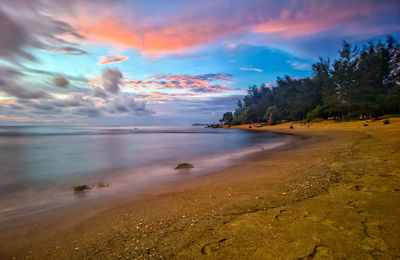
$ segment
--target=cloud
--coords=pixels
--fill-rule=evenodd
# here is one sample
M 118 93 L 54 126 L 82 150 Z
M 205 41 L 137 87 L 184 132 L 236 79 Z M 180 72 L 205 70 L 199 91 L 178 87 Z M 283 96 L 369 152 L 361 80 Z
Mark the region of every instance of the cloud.
M 101 112 L 97 109 L 95 108 L 86 107 L 82 107 L 84 108 L 80 108 L 74 111 L 74 114 L 81 115 L 89 117 L 96 118 L 101 116 Z
M 34 48 L 55 51 L 77 55 L 87 54 L 86 52 L 76 47 L 74 40 L 83 40 L 82 36 L 69 24 L 63 21 L 54 18 L 49 11 L 47 6 L 40 1 L 35 0 L 27 1 L 15 0 L 17 1 L 6 1 L 0 4 L 0 36 L 2 40 L 0 46 L 0 57 L 9 61 L 16 62 L 19 57 L 31 60 L 36 60 L 30 52 L 28 48 Z
M 193 94 L 188 93 L 184 94 L 167 93 L 159 92 L 140 92 L 140 93 L 136 95 L 138 96 L 137 100 L 142 100 L 161 101 L 171 101 L 179 99 L 184 99 L 193 98 L 196 96 Z
M 263 70 L 256 68 L 240 68 L 240 70 L 246 71 L 250 71 L 263 72 Z
M 94 103 L 90 101 L 92 100 L 86 99 L 84 99 L 82 95 L 79 95 L 75 94 L 62 99 L 55 99 L 50 101 L 50 105 L 51 104 L 58 107 L 78 107 L 87 105 L 91 105 Z
M 117 68 L 113 69 L 108 68 L 102 71 L 102 82 L 104 89 L 108 92 L 115 94 L 119 92 L 119 86 L 121 82 L 122 77 L 122 73 Z
M 58 52 L 71 55 L 75 55 L 76 56 L 88 54 L 88 52 L 84 51 L 84 50 L 73 47 L 62 47 L 60 48 L 50 47 L 48 48 L 44 48 L 45 50 L 54 52 Z
M 196 75 L 182 75 L 158 74 L 149 76 L 150 80 L 140 80 L 125 78 L 121 78 L 122 75 L 118 69 L 104 69 L 101 77 L 96 76 L 93 78 L 89 79 L 89 84 L 93 86 L 92 96 L 104 98 L 104 89 L 108 92 L 114 94 L 118 92 L 116 87 L 128 88 L 134 90 L 141 100 L 172 100 L 175 98 L 190 98 L 195 96 L 220 94 L 230 92 L 242 92 L 242 90 L 228 87 L 235 80 L 231 74 L 223 73 L 212 73 Z M 101 88 L 102 85 L 105 89 Z
M 16 55 L 34 58 L 26 51 L 26 47 L 30 47 L 62 52 L 74 55 L 80 55 L 88 53 L 80 48 L 78 44 L 113 45 L 111 46 L 133 48 L 155 56 L 159 53 L 180 53 L 228 38 L 237 38 L 244 39 L 251 34 L 267 35 L 269 44 L 275 44 L 282 38 L 290 39 L 316 35 L 327 31 L 338 30 L 338 35 L 356 35 L 360 36 L 398 32 L 398 14 L 400 8 L 396 1 L 390 0 L 375 1 L 371 0 L 362 0 L 348 1 L 344 0 L 332 1 L 301 0 L 295 1 L 251 1 L 229 0 L 221 2 L 205 1 L 198 3 L 191 1 L 168 3 L 164 2 L 148 3 L 142 1 L 131 3 L 123 1 L 68 1 L 61 4 L 57 1 L 42 2 L 37 0 L 27 1 L 18 0 L 6 1 L 0 5 L 0 11 L 3 10 L 0 16 L 0 36 L 13 35 L 11 40 L 2 44 L 8 46 L 2 55 L 10 57 Z M 98 64 L 125 61 L 126 57 L 111 56 Z M 260 43 L 266 43 L 264 37 Z
M 94 97 L 103 98 L 107 98 L 107 95 L 103 88 L 99 87 L 94 87 L 92 90 L 92 94 Z
M 229 87 L 229 84 L 232 84 L 235 80 L 231 74 L 223 73 L 207 73 L 209 74 L 191 75 L 182 75 L 158 74 L 149 76 L 150 80 L 139 80 L 124 78 L 120 87 L 133 89 L 138 96 L 138 99 L 143 100 L 167 100 L 169 101 L 177 99 L 191 99 L 203 96 L 231 94 L 236 93 L 242 93 L 243 90 Z M 90 80 L 91 84 L 99 86 L 99 80 L 95 78 Z
M 297 61 L 295 60 L 291 60 L 287 61 L 294 69 L 299 70 L 309 70 L 311 69 L 311 65 L 309 63 Z
M 151 81 L 151 85 L 157 89 L 162 90 L 185 90 L 192 93 L 214 93 L 224 91 L 229 89 L 228 85 L 222 84 L 214 84 L 211 82 L 224 82 L 233 80 L 233 76 L 231 74 L 223 73 L 208 73 L 210 74 L 192 75 L 173 75 L 163 74 L 153 75 L 152 78 L 156 80 Z M 142 82 L 143 85 L 147 82 Z
M 62 88 L 67 88 L 69 84 L 70 84 L 68 80 L 65 76 L 61 74 L 59 74 L 55 75 L 52 79 L 52 84 L 57 87 Z
M 146 107 L 146 103 L 144 102 L 136 102 L 134 98 L 130 95 L 128 94 L 122 93 L 113 97 L 109 104 L 108 111 L 108 112 L 113 113 L 117 112 L 128 113 L 131 115 L 149 115 L 155 113 L 152 111 L 147 109 Z
M 23 27 L 22 27 L 17 23 L 10 17 L 0 9 L 0 35 L 1 39 L 0 46 L 0 57 L 8 60 L 15 61 L 17 57 L 22 57 L 27 59 L 34 60 L 34 57 L 30 54 L 24 49 L 25 45 L 29 42 L 29 38 L 28 34 Z
M 23 74 L 19 71 L 14 68 L 10 67 L 0 67 L 0 92 L 3 92 L 10 96 L 25 99 L 35 99 L 48 97 L 50 95 L 42 89 L 29 89 L 26 87 L 21 85 L 18 81 Z
M 103 41 L 121 46 L 129 47 L 148 52 L 163 52 L 176 51 L 197 46 L 215 41 L 223 35 L 229 34 L 217 25 L 209 26 L 202 24 L 207 29 L 202 29 L 201 34 L 198 28 L 202 28 L 202 25 L 195 26 L 191 21 L 187 25 L 177 22 L 169 27 L 162 26 L 158 26 L 154 28 L 149 27 L 144 32 L 144 29 L 132 29 L 135 22 L 131 21 L 126 23 L 119 22 L 116 18 L 108 17 L 89 21 L 84 19 L 76 25 L 83 30 L 80 32 L 86 37 L 98 41 Z M 232 33 L 239 28 L 235 26 L 230 26 L 229 33 Z M 136 31 L 141 31 L 144 33 L 137 33 Z M 221 31 L 218 33 L 215 31 Z
M 383 1 L 378 5 L 373 1 L 326 1 L 322 3 L 315 1 L 301 1 L 302 3 L 296 7 L 296 4 L 292 3 L 285 7 L 281 8 L 278 17 L 262 22 L 253 28 L 254 32 L 260 33 L 277 35 L 288 38 L 309 36 L 322 32 L 340 28 L 345 32 L 347 31 L 351 34 L 369 34 L 369 31 L 373 28 L 379 27 L 379 23 L 375 24 L 371 24 L 371 27 L 365 27 L 365 23 L 374 20 L 382 20 L 379 16 L 379 12 L 389 12 L 393 5 L 393 1 Z
M 36 69 L 29 67 L 24 66 L 20 66 L 20 71 L 18 71 L 19 75 L 20 76 L 24 74 L 30 73 L 42 75 L 50 76 L 54 77 L 61 74 L 61 73 L 58 73 L 46 70 Z M 75 76 L 69 75 L 62 73 L 62 75 L 69 81 L 74 81 L 82 83 L 87 83 L 88 81 L 89 80 L 82 76 Z M 24 73 L 21 72 L 23 71 Z
M 103 65 L 115 63 L 121 62 L 125 61 L 129 59 L 129 57 L 125 56 L 116 56 L 112 55 L 110 56 L 100 56 L 100 61 L 98 63 L 99 65 Z
M 1 91 L 11 96 L 24 99 L 35 99 L 48 97 L 49 95 L 48 93 L 41 89 L 28 89 L 19 85 L 18 83 L 12 80 L 8 79 L 9 80 L 0 79 L 0 91 Z
M 348 1 L 344 0 L 332 1 L 301 0 L 295 1 L 252 1 L 229 0 L 225 1 L 203 1 L 199 3 L 191 1 L 172 3 L 159 2 L 155 3 L 137 2 L 129 6 L 135 11 L 123 10 L 116 4 L 105 4 L 101 7 L 89 5 L 80 8 L 80 15 L 71 21 L 89 41 L 100 42 L 137 49 L 146 53 L 167 52 L 177 52 L 212 43 L 228 37 L 244 37 L 252 33 L 274 36 L 269 38 L 270 42 L 276 36 L 289 38 L 309 36 L 332 30 L 338 29 L 346 35 L 370 35 L 372 31 L 383 34 L 399 30 L 398 25 L 399 20 L 398 16 L 399 6 L 395 0 L 383 0 L 378 2 L 371 0 L 362 0 Z M 89 15 L 93 13 L 93 9 L 96 9 L 97 16 Z M 139 10 L 152 10 L 142 12 Z
M 14 117 L 10 116 L 0 115 L 0 120 L 14 121 L 21 122 L 25 122 L 30 121 L 33 119 L 31 118 L 22 116 L 18 117 Z

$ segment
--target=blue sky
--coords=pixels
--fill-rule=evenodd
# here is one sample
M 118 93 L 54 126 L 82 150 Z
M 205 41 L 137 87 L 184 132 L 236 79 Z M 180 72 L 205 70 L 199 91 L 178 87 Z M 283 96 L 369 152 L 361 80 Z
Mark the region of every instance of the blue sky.
M 187 125 L 198 122 L 203 123 L 217 122 L 224 111 L 233 111 L 235 102 L 244 95 L 249 85 L 273 84 L 278 76 L 306 77 L 311 75 L 311 64 L 320 56 L 334 59 L 343 40 L 362 46 L 370 41 L 384 40 L 389 35 L 400 38 L 400 4 L 396 1 L 327 1 L 307 0 L 285 1 L 133 1 L 107 0 L 77 1 L 5 0 L 0 3 L 0 35 L 3 40 L 0 46 L 0 125 L 33 124 L 110 125 Z

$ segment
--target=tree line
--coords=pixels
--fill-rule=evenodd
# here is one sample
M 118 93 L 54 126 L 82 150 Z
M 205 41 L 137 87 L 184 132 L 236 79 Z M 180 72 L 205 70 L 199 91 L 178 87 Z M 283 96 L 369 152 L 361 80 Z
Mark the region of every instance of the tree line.
M 369 43 L 360 49 L 345 41 L 337 59 L 331 62 L 329 58 L 324 59 L 320 57 L 318 61 L 312 65 L 312 77 L 298 79 L 287 76 L 283 78 L 277 77 L 276 86 L 268 87 L 263 84 L 259 86 L 250 86 L 247 94 L 242 100 L 238 100 L 234 113 L 226 111 L 220 123 L 235 124 L 290 120 L 288 121 L 312 120 L 317 118 L 354 119 L 361 116 L 374 117 L 386 114 L 400 114 L 400 46 L 393 37 L 388 37 L 386 42 Z

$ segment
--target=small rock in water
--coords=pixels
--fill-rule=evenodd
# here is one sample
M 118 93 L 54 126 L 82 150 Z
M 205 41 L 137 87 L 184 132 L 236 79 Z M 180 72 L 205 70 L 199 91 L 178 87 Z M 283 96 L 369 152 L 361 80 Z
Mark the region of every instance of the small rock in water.
M 290 129 L 293 129 L 293 125 L 290 125 Z
M 385 125 L 390 124 L 390 121 L 387 119 L 383 121 L 384 126 Z
M 75 186 L 74 188 L 74 192 L 83 192 L 87 191 L 91 189 L 91 187 L 87 185 L 78 185 L 80 186 Z
M 193 168 L 195 167 L 191 164 L 187 163 L 183 163 L 179 164 L 179 165 L 174 168 L 176 169 L 188 169 Z
M 109 187 L 109 184 L 100 183 L 96 185 L 96 188 L 104 188 Z

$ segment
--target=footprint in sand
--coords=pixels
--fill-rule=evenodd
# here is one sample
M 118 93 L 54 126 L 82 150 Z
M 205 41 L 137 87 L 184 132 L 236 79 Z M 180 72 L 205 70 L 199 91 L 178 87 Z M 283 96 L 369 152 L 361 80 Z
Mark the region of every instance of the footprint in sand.
M 306 256 L 304 256 L 297 259 L 311 259 L 318 258 L 331 259 L 330 255 L 331 255 L 328 247 L 322 244 L 316 244 L 313 248 L 313 250 Z
M 217 241 L 208 243 L 202 247 L 201 252 L 202 254 L 209 255 L 218 250 L 223 244 L 227 239 L 228 238 L 224 238 Z
M 367 201 L 363 200 L 351 200 L 353 201 L 349 201 L 345 204 L 348 206 L 350 206 L 357 209 L 362 208 L 367 204 Z
M 360 185 L 355 185 L 352 190 L 359 191 L 367 192 L 369 191 L 369 187 L 367 187 Z
M 277 215 L 275 215 L 275 219 L 278 221 L 280 221 L 284 220 L 284 215 L 283 217 L 284 212 L 288 211 L 284 209 L 281 209 Z

